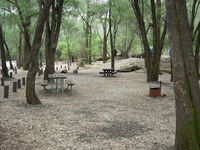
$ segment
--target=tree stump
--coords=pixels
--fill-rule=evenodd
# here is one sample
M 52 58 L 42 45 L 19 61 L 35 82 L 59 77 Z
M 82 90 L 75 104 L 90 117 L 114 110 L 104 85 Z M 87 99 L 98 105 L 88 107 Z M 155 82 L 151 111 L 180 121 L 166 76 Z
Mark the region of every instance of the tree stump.
M 21 79 L 18 79 L 17 81 L 18 89 L 21 89 Z
M 16 93 L 17 91 L 17 81 L 14 81 L 13 84 L 13 93 Z
M 9 87 L 10 86 L 6 85 L 4 87 L 4 98 L 9 98 Z

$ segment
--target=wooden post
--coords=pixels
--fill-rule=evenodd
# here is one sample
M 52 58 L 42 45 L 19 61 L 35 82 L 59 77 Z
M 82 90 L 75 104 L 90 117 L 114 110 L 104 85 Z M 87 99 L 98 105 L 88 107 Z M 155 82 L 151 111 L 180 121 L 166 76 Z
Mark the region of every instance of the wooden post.
M 15 74 L 17 74 L 17 68 L 16 66 L 14 72 L 15 70 Z
M 22 79 L 22 85 L 25 85 L 26 83 L 26 78 L 24 76 Z
M 1 78 L 1 86 L 4 86 L 4 78 Z
M 62 68 L 62 65 L 60 65 L 60 68 Z
M 56 70 L 58 70 L 58 67 L 56 67 Z
M 13 93 L 16 93 L 17 91 L 17 81 L 14 81 L 13 84 Z
M 18 79 L 17 81 L 18 89 L 22 88 L 21 87 L 21 79 Z
M 13 76 L 11 71 L 10 74 L 10 78 L 14 77 Z
M 4 98 L 8 98 L 9 96 L 9 87 L 10 86 L 6 85 L 4 87 Z

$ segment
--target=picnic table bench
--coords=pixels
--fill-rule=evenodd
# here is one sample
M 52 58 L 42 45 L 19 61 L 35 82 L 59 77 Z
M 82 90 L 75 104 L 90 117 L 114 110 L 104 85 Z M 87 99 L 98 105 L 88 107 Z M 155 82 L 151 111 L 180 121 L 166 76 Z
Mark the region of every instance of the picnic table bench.
M 56 90 L 58 93 L 58 86 L 59 82 L 61 85 L 61 89 L 63 92 L 64 83 L 64 79 L 68 78 L 66 77 L 67 76 L 61 73 L 56 73 L 52 74 L 49 74 L 48 76 L 51 81 L 52 79 L 51 84 L 52 89 L 53 87 L 53 82 L 54 84 L 53 80 L 56 80 Z M 57 81 L 60 80 L 60 82 Z
M 71 81 L 73 80 L 67 79 L 66 78 L 65 83 L 67 84 L 67 88 L 68 90 L 69 86 L 72 91 L 72 86 L 76 84 Z
M 103 69 L 102 68 L 103 72 L 99 72 L 99 74 L 103 74 L 105 77 L 109 77 L 112 76 L 118 72 L 116 71 L 115 70 L 111 68 L 112 69 Z

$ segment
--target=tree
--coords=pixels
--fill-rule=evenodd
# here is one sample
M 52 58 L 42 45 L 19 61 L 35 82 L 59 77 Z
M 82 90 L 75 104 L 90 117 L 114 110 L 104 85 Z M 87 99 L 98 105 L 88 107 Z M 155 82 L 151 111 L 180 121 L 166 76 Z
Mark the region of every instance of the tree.
M 53 0 L 48 0 L 43 3 L 43 1 L 40 1 L 40 12 L 38 17 L 37 24 L 35 29 L 35 33 L 32 46 L 31 47 L 30 56 L 31 54 L 30 61 L 28 68 L 27 80 L 26 89 L 26 99 L 28 104 L 32 104 L 34 105 L 39 104 L 41 103 L 35 91 L 35 77 L 38 70 L 38 57 L 41 44 L 41 41 L 44 28 L 44 25 L 48 15 L 49 15 L 49 10 L 53 2 Z
M 145 65 L 147 72 L 147 81 L 157 81 L 159 76 L 160 59 L 162 50 L 163 48 L 165 37 L 167 30 L 167 28 L 165 20 L 164 21 L 163 30 L 161 33 L 161 20 L 162 16 L 161 11 L 161 0 L 155 0 L 157 1 L 151 0 L 149 6 L 150 4 L 151 10 L 151 22 L 147 28 L 145 23 L 143 9 L 141 9 L 140 4 L 141 2 L 143 8 L 144 3 L 143 1 L 133 0 L 129 0 L 130 3 L 132 7 L 138 23 L 140 31 L 142 42 L 145 54 Z M 148 32 L 150 28 L 152 28 L 153 36 L 153 48 L 150 48 L 150 44 L 148 38 Z M 149 1 L 145 2 L 148 3 L 148 2 Z
M 9 77 L 8 73 L 8 69 L 6 65 L 6 58 L 4 44 L 3 29 L 2 31 L 1 23 L 0 26 L 0 46 L 1 56 L 2 70 L 2 77 L 7 78 Z
M 46 51 L 45 49 L 46 62 L 46 66 L 44 74 L 44 79 L 47 80 L 48 78 L 48 74 L 51 74 L 55 72 L 55 67 L 54 65 L 55 61 L 55 57 L 58 40 L 59 36 L 61 23 L 64 0 L 57 0 L 59 1 L 53 0 L 51 15 L 51 17 L 48 17 L 47 21 L 46 22 L 46 30 L 45 45 Z
M 175 144 L 176 146 L 176 150 L 200 150 L 200 96 L 198 80 L 195 65 L 194 55 L 192 49 L 192 36 L 191 29 L 189 24 L 187 12 L 186 1 L 184 0 L 166 0 L 167 19 L 168 25 L 168 31 L 170 43 L 173 50 L 173 61 L 174 83 L 174 89 L 176 104 L 176 139 Z

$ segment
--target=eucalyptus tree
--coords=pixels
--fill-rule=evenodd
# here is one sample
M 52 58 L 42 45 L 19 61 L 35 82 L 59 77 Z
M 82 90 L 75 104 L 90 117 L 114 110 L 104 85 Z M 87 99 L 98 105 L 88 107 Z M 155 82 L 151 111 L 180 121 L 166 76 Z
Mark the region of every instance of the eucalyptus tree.
M 195 63 L 192 42 L 192 34 L 191 25 L 189 24 L 188 17 L 187 9 L 185 0 L 166 0 L 167 17 L 168 27 L 168 31 L 170 43 L 173 50 L 173 62 L 174 84 L 174 89 L 176 104 L 176 135 L 175 146 L 176 150 L 200 150 L 200 107 L 200 96 L 198 78 L 195 67 Z
M 22 31 L 23 37 L 23 44 L 22 61 L 23 69 L 25 70 L 29 69 L 28 68 L 30 57 L 30 53 L 32 41 L 31 38 L 31 27 L 32 17 L 34 17 L 38 15 L 38 13 L 36 9 L 36 1 L 27 0 L 23 1 L 15 0 L 6 0 L 8 3 L 12 5 L 11 10 L 12 8 L 11 13 L 12 13 L 16 15 L 16 11 L 18 13 L 17 16 L 19 21 L 18 25 L 21 31 Z
M 53 1 L 51 9 L 51 15 L 49 15 L 46 21 L 46 29 L 45 46 L 46 66 L 44 74 L 44 79 L 47 80 L 48 78 L 48 74 L 51 74 L 55 72 L 55 67 L 54 65 L 55 61 L 55 57 L 58 40 L 59 36 L 61 23 L 63 8 L 64 0 L 53 0 Z
M 163 10 L 162 7 L 162 3 L 164 3 L 160 0 L 156 0 L 156 1 L 153 0 L 147 1 L 129 0 L 130 3 L 132 7 L 137 20 L 141 36 L 141 38 L 143 46 L 145 53 L 145 65 L 147 72 L 147 81 L 157 81 L 159 76 L 160 59 L 167 30 L 167 28 Z M 148 37 L 148 33 L 151 28 L 153 39 L 152 43 L 154 48 L 150 48 L 150 44 L 151 44 Z M 146 18 L 145 13 L 146 11 L 152 15 L 148 18 Z M 150 10 L 148 12 L 148 7 L 145 6 L 150 6 Z M 148 26 L 147 27 L 147 22 L 149 22 Z M 144 10 L 145 7 L 145 12 Z
M 42 36 L 43 34 L 45 21 L 47 20 L 49 14 L 49 10 L 53 3 L 53 0 L 48 0 L 44 1 L 39 1 L 40 10 L 39 13 L 38 19 L 36 24 L 34 37 L 33 40 L 33 44 L 31 45 L 30 56 L 31 56 L 30 59 L 28 67 L 27 81 L 26 88 L 26 99 L 28 104 L 32 104 L 34 105 L 39 104 L 41 103 L 35 91 L 35 80 L 36 74 L 38 70 L 38 57 L 41 44 Z

